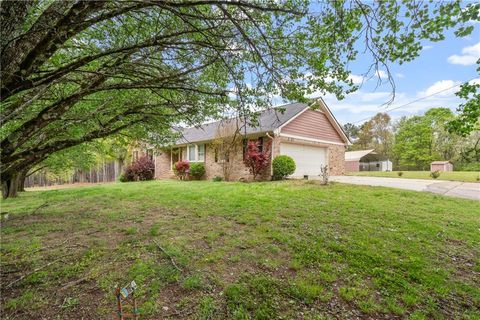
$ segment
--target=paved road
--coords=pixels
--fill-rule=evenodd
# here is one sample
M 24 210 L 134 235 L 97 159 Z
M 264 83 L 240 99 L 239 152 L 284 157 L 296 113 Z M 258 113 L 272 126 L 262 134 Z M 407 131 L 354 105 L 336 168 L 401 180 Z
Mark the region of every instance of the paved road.
M 412 179 L 377 177 L 349 176 L 333 176 L 329 178 L 331 181 L 361 185 L 379 186 L 403 189 L 418 191 L 429 192 L 455 197 L 465 198 L 480 201 L 480 183 L 460 182 L 455 181 L 435 180 Z

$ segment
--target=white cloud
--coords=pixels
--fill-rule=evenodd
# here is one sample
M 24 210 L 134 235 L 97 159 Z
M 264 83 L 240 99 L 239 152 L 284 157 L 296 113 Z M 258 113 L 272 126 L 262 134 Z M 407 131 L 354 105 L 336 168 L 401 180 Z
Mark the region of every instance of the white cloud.
M 421 48 L 424 50 L 428 50 L 433 48 L 433 46 L 431 45 L 425 45 Z
M 479 58 L 480 60 L 480 42 L 475 45 L 471 46 L 468 46 L 462 49 L 462 54 L 460 55 L 453 55 L 449 57 L 447 59 L 449 63 L 453 64 L 466 65 L 464 66 L 470 65 L 474 65 Z
M 389 77 L 388 76 L 387 72 L 386 72 L 382 70 L 377 70 L 376 72 L 376 76 L 381 79 L 385 79 Z
M 459 81 L 449 80 L 441 80 L 436 82 L 430 86 L 424 91 L 420 91 L 417 95 L 421 97 L 425 96 L 429 96 L 435 94 L 439 96 L 443 96 L 443 97 L 451 95 L 457 91 L 459 91 L 458 90 L 456 86 L 457 85 L 461 83 Z
M 355 84 L 362 84 L 364 80 L 364 77 L 361 75 L 360 75 L 353 74 L 349 75 L 348 79 L 352 81 L 354 85 Z
M 395 101 L 389 105 L 385 105 L 391 97 L 391 91 L 371 92 L 360 90 L 349 95 L 343 101 L 338 101 L 334 95 L 326 95 L 323 97 L 327 104 L 340 122 L 340 123 L 355 122 L 369 118 L 380 112 L 388 111 L 393 120 L 402 117 L 400 116 L 421 114 L 431 108 L 440 107 L 448 107 L 454 112 L 462 100 L 454 94 L 459 90 L 459 86 L 449 89 L 447 89 L 461 83 L 453 80 L 442 80 L 436 82 L 422 90 L 412 93 L 396 92 Z M 480 83 L 480 78 L 471 81 Z M 441 91 L 441 93 L 430 96 L 428 95 Z
M 405 78 L 405 75 L 401 73 L 397 73 L 394 75 L 398 78 Z
M 471 84 L 480 84 L 480 78 L 476 78 L 471 80 L 468 82 Z

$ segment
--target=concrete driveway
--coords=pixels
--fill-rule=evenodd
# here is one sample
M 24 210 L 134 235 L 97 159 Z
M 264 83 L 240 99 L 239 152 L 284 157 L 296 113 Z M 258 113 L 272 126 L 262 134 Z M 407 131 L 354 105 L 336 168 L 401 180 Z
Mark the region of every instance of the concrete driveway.
M 435 180 L 412 179 L 377 177 L 351 176 L 331 176 L 329 180 L 337 182 L 361 185 L 379 186 L 426 192 L 430 192 L 454 197 L 465 198 L 480 201 L 480 183 L 460 182 L 455 181 Z

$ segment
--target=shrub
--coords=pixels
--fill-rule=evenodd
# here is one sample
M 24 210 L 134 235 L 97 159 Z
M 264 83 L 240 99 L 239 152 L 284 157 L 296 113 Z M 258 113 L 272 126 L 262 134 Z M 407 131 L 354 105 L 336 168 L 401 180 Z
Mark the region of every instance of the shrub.
M 480 162 L 475 162 L 467 163 L 457 162 L 456 164 L 455 162 L 454 169 L 456 171 L 480 171 Z
M 145 156 L 138 159 L 125 168 L 124 172 L 120 178 L 120 181 L 124 182 L 133 181 L 138 181 L 153 180 L 154 176 L 155 166 L 152 160 Z
M 265 145 L 262 152 L 258 149 L 260 145 L 258 141 L 249 141 L 247 145 L 247 150 L 245 154 L 244 164 L 248 167 L 250 172 L 253 176 L 254 181 L 258 175 L 260 175 L 268 168 L 270 159 L 270 150 L 269 145 Z
M 441 174 L 439 170 L 438 170 L 431 172 L 430 175 L 432 178 L 437 179 L 440 175 Z
M 328 167 L 327 165 L 323 165 L 320 167 L 321 173 L 320 175 L 322 179 L 322 184 L 327 185 L 329 184 L 329 172 Z
M 205 174 L 205 167 L 203 163 L 192 163 L 190 166 L 190 168 L 189 175 L 194 178 L 199 179 Z
M 214 182 L 220 182 L 224 179 L 220 176 L 214 176 L 212 180 Z
M 128 182 L 128 181 L 124 173 L 122 173 L 119 178 L 119 181 L 122 182 Z
M 400 177 L 402 177 L 403 173 L 404 172 L 400 171 L 396 173 L 398 174 L 397 175 Z
M 286 155 L 282 155 L 275 157 L 272 162 L 273 176 L 274 180 L 281 180 L 294 173 L 296 166 L 294 160 L 290 157 Z
M 187 161 L 179 161 L 174 164 L 174 171 L 177 176 L 182 180 L 185 180 L 188 174 L 189 174 L 190 166 L 189 162 Z

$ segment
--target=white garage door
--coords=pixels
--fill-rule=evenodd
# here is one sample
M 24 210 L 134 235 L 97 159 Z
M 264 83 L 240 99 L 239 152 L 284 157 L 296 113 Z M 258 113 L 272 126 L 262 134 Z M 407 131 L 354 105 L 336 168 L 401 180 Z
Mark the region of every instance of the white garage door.
M 296 166 L 296 170 L 293 176 L 302 176 L 306 175 L 315 176 L 320 175 L 320 171 L 321 165 L 327 165 L 326 148 L 302 145 L 296 144 L 292 144 L 282 143 L 280 149 L 280 153 L 283 155 L 287 155 L 293 158 L 295 162 Z

